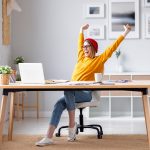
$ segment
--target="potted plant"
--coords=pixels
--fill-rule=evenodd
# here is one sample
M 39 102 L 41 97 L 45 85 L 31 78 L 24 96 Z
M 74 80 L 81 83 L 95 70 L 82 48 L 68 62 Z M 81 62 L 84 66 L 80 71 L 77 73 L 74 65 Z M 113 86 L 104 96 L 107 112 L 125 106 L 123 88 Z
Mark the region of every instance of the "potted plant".
M 23 56 L 17 56 L 14 61 L 14 63 L 16 66 L 16 81 L 20 81 L 21 80 L 18 66 L 19 63 L 24 63 L 24 59 Z
M 115 53 L 117 60 L 117 68 L 118 72 L 123 72 L 123 67 L 122 67 L 120 58 L 121 56 L 121 52 L 120 47 L 119 49 L 115 51 Z
M 15 64 L 24 63 L 24 58 L 21 56 L 19 56 L 15 58 L 14 62 Z
M 12 71 L 11 67 L 7 66 L 0 66 L 0 84 L 7 85 L 9 84 L 10 75 L 12 72 Z
M 119 57 L 121 54 L 120 48 L 119 50 L 116 50 L 115 53 L 117 59 L 119 59 Z

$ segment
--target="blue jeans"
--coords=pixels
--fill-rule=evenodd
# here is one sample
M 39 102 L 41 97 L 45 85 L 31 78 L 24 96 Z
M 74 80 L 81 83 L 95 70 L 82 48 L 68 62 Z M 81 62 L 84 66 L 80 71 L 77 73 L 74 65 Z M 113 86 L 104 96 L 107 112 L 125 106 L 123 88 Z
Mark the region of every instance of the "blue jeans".
M 60 120 L 62 112 L 66 109 L 69 111 L 75 110 L 75 103 L 86 102 L 87 102 L 91 101 L 92 97 L 92 91 L 64 91 L 64 96 L 59 99 L 54 106 L 54 108 L 51 119 L 50 124 L 56 127 L 57 127 L 58 124 Z

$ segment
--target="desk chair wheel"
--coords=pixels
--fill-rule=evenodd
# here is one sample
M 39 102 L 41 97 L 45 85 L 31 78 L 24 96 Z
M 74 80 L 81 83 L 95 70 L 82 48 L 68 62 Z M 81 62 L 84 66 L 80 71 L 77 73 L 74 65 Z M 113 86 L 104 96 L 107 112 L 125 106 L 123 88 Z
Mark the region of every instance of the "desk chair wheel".
M 79 132 L 78 128 L 77 126 L 76 134 L 80 133 Z
M 100 134 L 98 135 L 97 136 L 98 139 L 102 139 L 102 135 Z
M 63 126 L 61 127 L 60 127 L 58 131 L 55 135 L 56 137 L 60 137 L 61 136 L 60 132 L 61 134 L 61 129 L 66 128 L 68 128 L 68 126 Z
M 55 135 L 56 137 L 60 137 L 61 136 L 60 133 L 60 129 Z M 77 129 L 76 134 L 80 133 L 79 132 L 77 127 Z
M 56 137 L 60 137 L 60 133 L 56 133 L 55 135 Z

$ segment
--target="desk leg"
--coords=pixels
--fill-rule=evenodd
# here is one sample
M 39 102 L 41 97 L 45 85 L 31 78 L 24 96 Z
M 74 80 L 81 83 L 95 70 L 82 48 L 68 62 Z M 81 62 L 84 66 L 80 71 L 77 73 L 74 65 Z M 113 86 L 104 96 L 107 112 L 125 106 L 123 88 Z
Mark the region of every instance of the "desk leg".
M 150 147 L 150 113 L 149 104 L 149 100 L 147 95 L 142 95 L 143 105 L 144 110 L 145 120 L 147 132 L 148 139 L 149 145 Z
M 36 95 L 37 101 L 36 105 L 37 107 L 37 119 L 39 119 L 39 91 L 36 91 Z
M 5 116 L 6 108 L 7 101 L 7 97 L 8 96 L 4 95 L 3 94 L 0 108 L 0 142 L 2 142 L 3 134 L 3 128 Z
M 14 114 L 14 95 L 16 94 L 12 92 L 11 94 L 10 105 L 10 109 L 9 122 L 8 135 L 8 140 L 11 141 L 12 140 L 13 128 Z

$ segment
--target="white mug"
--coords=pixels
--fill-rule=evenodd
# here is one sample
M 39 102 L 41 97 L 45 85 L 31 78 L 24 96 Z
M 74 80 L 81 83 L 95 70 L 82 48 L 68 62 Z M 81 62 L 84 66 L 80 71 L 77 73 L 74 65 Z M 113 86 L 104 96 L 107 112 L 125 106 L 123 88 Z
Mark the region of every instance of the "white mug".
M 96 83 L 97 82 L 101 82 L 103 77 L 103 74 L 101 73 L 95 73 L 94 75 Z

